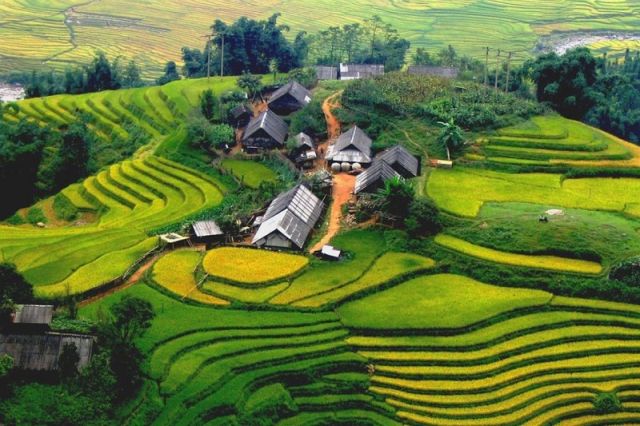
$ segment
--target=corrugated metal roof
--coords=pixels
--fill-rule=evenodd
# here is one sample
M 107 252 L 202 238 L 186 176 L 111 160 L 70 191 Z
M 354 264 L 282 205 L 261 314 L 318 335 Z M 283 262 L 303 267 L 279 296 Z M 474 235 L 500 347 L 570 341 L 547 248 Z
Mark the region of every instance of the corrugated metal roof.
M 384 65 L 380 64 L 340 64 L 340 80 L 347 80 L 365 78 L 381 75 L 384 75 Z
M 454 79 L 458 77 L 459 72 L 459 68 L 447 67 L 434 66 L 420 65 L 412 65 L 408 67 L 407 73 L 415 75 L 427 75 L 447 78 Z
M 388 149 L 381 153 L 376 157 L 375 161 L 383 161 L 390 165 L 399 173 L 403 175 L 409 174 L 411 176 L 403 176 L 406 177 L 416 177 L 419 172 L 419 160 L 401 145 L 397 145 Z
M 0 353 L 8 353 L 14 360 L 14 364 L 16 368 L 29 370 L 52 371 L 58 369 L 58 360 L 66 343 L 75 343 L 77 350 L 80 359 L 78 367 L 82 368 L 87 366 L 92 355 L 94 337 L 85 335 L 81 335 L 60 333 L 48 333 L 37 335 L 24 335 L 18 334 L 0 335 Z
M 317 197 L 302 183 L 292 189 L 280 195 L 272 201 L 256 234 L 253 239 L 254 244 L 269 235 L 273 232 L 278 231 L 295 244 L 298 248 L 302 248 L 306 239 L 318 220 L 322 211 L 323 205 L 322 201 Z
M 284 120 L 272 111 L 268 110 L 251 120 L 246 129 L 243 137 L 243 141 L 249 140 L 251 136 L 259 130 L 262 129 L 277 142 L 282 145 L 286 139 L 288 131 L 288 126 Z
M 337 80 L 337 67 L 325 66 L 316 66 L 316 75 L 319 81 L 320 80 Z
M 288 94 L 298 101 L 301 106 L 306 106 L 311 100 L 311 92 L 304 87 L 296 81 L 292 81 L 283 86 L 274 92 L 270 97 L 269 104 L 276 101 L 282 97 Z
M 367 164 L 371 162 L 371 151 L 372 141 L 359 127 L 355 126 L 348 131 L 342 134 L 329 149 L 326 156 L 328 160 L 340 162 L 346 161 L 349 162 L 359 162 Z
M 16 324 L 50 324 L 53 316 L 53 305 L 17 305 L 15 315 L 13 321 Z
M 383 161 L 376 161 L 369 169 L 357 176 L 354 193 L 356 194 L 367 191 L 371 191 L 380 187 L 388 180 L 398 177 L 402 177 L 390 165 Z
M 210 220 L 206 221 L 199 221 L 192 224 L 193 231 L 198 238 L 224 235 L 224 234 L 215 221 Z
M 302 132 L 295 136 L 296 145 L 297 149 L 303 146 L 307 146 L 312 149 L 314 148 L 313 142 L 310 136 Z

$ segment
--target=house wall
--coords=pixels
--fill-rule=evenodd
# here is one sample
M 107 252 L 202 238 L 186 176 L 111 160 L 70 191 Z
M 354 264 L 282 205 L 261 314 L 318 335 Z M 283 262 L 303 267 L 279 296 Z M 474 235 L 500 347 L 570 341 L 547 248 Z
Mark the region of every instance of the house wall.
M 269 108 L 277 114 L 280 115 L 287 115 L 298 110 L 302 108 L 302 105 L 291 95 L 287 94 L 274 101 L 269 103 Z
M 262 129 L 256 131 L 252 136 L 245 140 L 243 140 L 243 146 L 250 148 L 255 148 L 270 149 L 279 148 L 280 146 L 277 142 Z

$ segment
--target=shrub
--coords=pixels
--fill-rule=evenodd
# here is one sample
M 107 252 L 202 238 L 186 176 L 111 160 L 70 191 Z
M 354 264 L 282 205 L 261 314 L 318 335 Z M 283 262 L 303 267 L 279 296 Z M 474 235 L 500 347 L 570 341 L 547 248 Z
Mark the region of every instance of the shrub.
M 78 209 L 64 196 L 59 194 L 54 197 L 53 203 L 53 209 L 58 219 L 66 221 L 72 221 L 76 219 L 78 215 Z
M 408 215 L 405 219 L 405 227 L 409 236 L 414 237 L 433 235 L 439 232 L 442 227 L 437 207 L 430 201 L 425 199 L 415 199 L 411 204 Z
M 47 220 L 42 209 L 38 207 L 32 207 L 32 208 L 28 210 L 26 218 L 29 224 L 34 224 L 34 225 L 41 222 L 46 224 Z
M 619 399 L 616 394 L 612 392 L 608 393 L 603 392 L 596 395 L 593 402 L 596 412 L 601 415 L 614 413 L 618 412 L 622 410 L 622 405 Z

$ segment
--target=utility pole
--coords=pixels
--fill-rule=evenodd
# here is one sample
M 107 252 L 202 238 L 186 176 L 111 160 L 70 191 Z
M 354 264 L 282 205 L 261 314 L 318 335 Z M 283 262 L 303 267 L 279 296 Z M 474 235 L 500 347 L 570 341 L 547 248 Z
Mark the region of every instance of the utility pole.
M 220 64 L 221 62 L 220 69 L 220 76 L 223 77 L 224 75 L 224 59 L 225 41 L 225 37 L 223 33 L 221 36 L 221 57 Z
M 509 89 L 510 77 L 510 63 L 512 58 L 513 52 L 509 52 L 507 62 L 507 72 L 505 89 L 505 93 L 508 93 Z
M 498 77 L 500 61 L 500 56 L 501 52 L 499 48 L 498 50 L 496 60 L 495 82 L 494 87 L 495 90 L 497 93 L 498 89 Z
M 488 85 L 488 72 L 489 54 L 490 48 L 488 47 L 486 47 L 486 54 L 484 78 L 484 82 L 485 90 Z
M 200 38 L 205 38 L 207 39 L 207 43 L 206 47 L 207 51 L 207 82 L 209 82 L 210 76 L 210 69 L 211 57 L 212 39 L 213 35 L 212 34 L 208 34 L 203 36 Z

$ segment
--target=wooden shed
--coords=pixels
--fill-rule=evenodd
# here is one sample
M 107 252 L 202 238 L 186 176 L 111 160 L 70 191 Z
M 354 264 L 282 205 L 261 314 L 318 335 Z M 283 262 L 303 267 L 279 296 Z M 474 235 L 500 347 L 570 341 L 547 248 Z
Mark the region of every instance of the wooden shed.
M 358 163 L 362 165 L 367 165 L 372 162 L 371 153 L 372 140 L 358 127 L 354 126 L 348 131 L 340 136 L 333 145 L 330 146 L 325 157 L 329 163 L 347 163 L 351 164 Z
M 387 163 L 383 161 L 376 161 L 369 169 L 357 176 L 354 192 L 356 194 L 366 192 L 372 193 L 385 186 L 385 181 L 396 178 L 402 178 L 402 176 L 397 172 Z
M 251 120 L 244 133 L 242 141 L 245 151 L 250 152 L 255 152 L 261 150 L 268 150 L 283 147 L 288 135 L 288 126 L 285 121 L 271 110 L 267 110 Z
M 305 107 L 311 102 L 311 92 L 296 81 L 291 81 L 274 92 L 271 96 L 268 103 L 269 109 L 280 115 L 287 115 Z
M 375 77 L 376 76 L 384 75 L 385 71 L 385 68 L 383 64 L 343 64 L 341 63 L 339 67 L 339 80 L 351 80 Z
M 419 158 L 410 153 L 407 149 L 400 145 L 396 145 L 376 155 L 374 162 L 383 161 L 390 165 L 395 171 L 405 178 L 412 178 L 420 175 L 420 162 Z
M 414 75 L 420 75 L 433 76 L 445 78 L 450 79 L 456 79 L 459 74 L 459 69 L 452 67 L 431 66 L 425 65 L 412 65 L 408 67 L 407 73 Z
M 216 222 L 212 220 L 204 220 L 202 221 L 198 221 L 192 224 L 191 228 L 192 232 L 192 240 L 197 243 L 211 244 L 224 242 L 225 235 Z
M 87 366 L 91 358 L 95 337 L 86 335 L 48 332 L 43 334 L 0 334 L 0 353 L 6 353 L 14 359 L 14 368 L 25 370 L 40 371 L 54 371 L 58 369 L 58 361 L 65 345 L 74 343 L 80 359 L 78 364 L 79 370 Z

